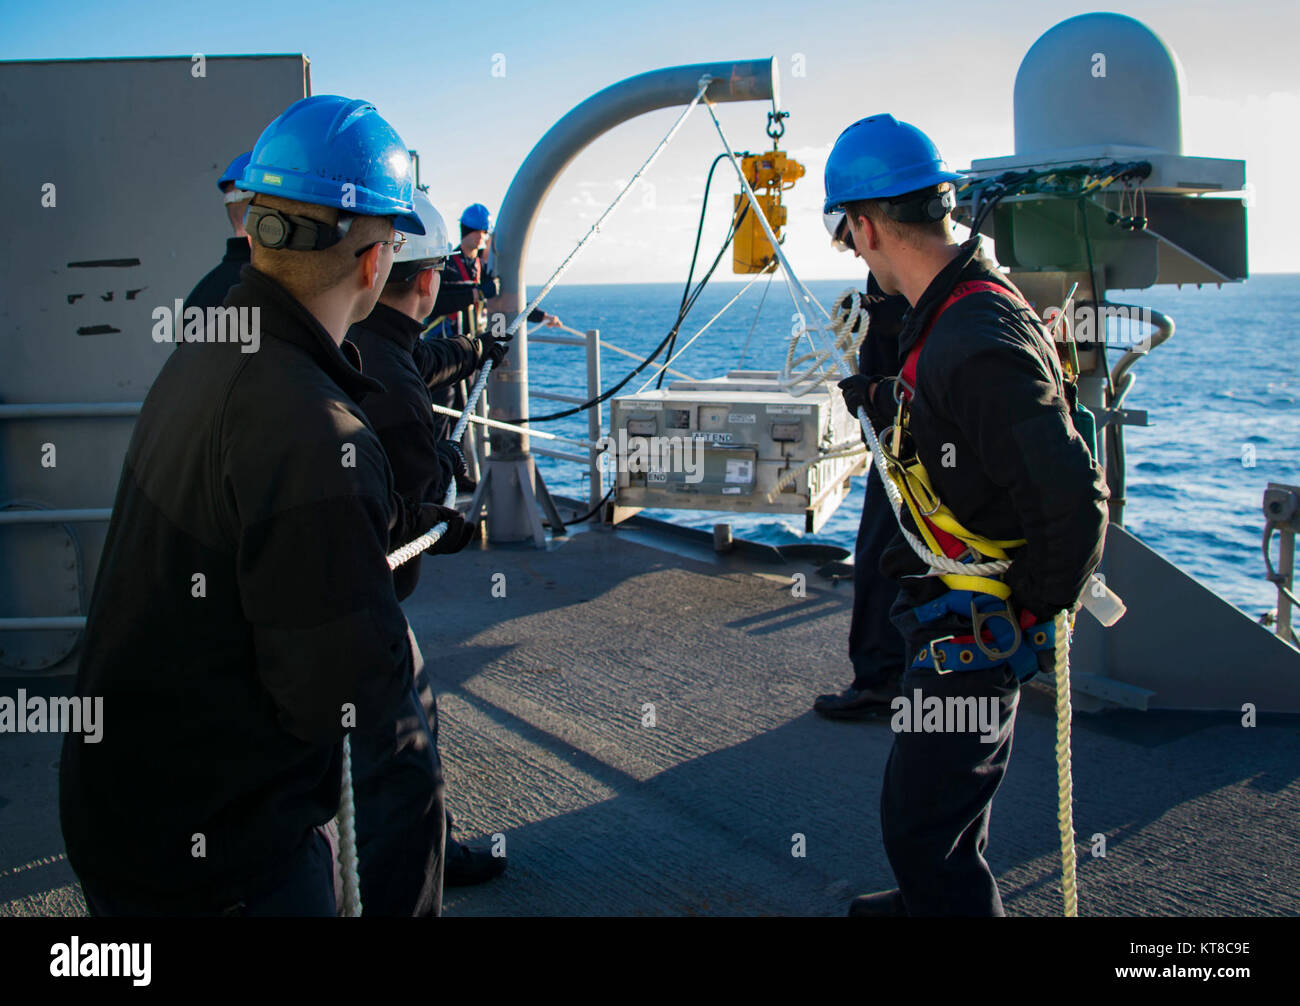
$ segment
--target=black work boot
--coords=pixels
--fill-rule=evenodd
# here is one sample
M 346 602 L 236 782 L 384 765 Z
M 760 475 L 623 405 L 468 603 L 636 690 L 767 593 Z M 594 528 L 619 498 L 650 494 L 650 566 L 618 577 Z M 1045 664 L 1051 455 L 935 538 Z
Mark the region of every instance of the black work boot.
M 507 865 L 507 858 L 503 856 L 494 856 L 489 849 L 476 849 L 457 841 L 448 834 L 446 841 L 443 887 L 473 886 L 484 883 L 504 873 Z
M 814 703 L 813 710 L 826 718 L 848 720 L 866 720 L 890 714 L 892 700 L 899 694 L 897 681 L 891 681 L 865 689 L 850 687 L 837 694 L 826 694 L 818 696 Z
M 895 889 L 863 895 L 853 899 L 848 910 L 848 917 L 903 917 L 907 914 L 899 889 Z

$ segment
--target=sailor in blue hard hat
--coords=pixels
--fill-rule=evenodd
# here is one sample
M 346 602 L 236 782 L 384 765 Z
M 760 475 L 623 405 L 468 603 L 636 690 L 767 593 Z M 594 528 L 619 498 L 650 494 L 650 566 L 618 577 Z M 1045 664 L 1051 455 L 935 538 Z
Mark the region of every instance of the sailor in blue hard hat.
M 464 335 L 481 337 L 489 331 L 487 302 L 500 294 L 500 280 L 489 268 L 492 220 L 487 207 L 480 203 L 474 203 L 464 209 L 459 219 L 460 243 L 444 264 L 438 296 L 430 316 L 426 340 Z M 466 398 L 464 389 L 460 384 L 435 391 L 432 396 L 435 403 L 446 407 L 461 408 Z M 559 327 L 563 322 L 556 316 L 536 307 L 527 318 L 528 323 Z M 472 493 L 478 485 L 469 475 L 460 474 L 456 476 L 458 489 L 465 493 Z M 444 437 L 451 425 L 449 417 L 442 417 L 439 422 L 439 434 Z
M 426 233 L 415 207 L 413 166 L 402 138 L 368 102 L 324 94 L 297 101 L 263 130 L 236 187 L 255 193 L 248 217 L 253 259 L 225 299 L 223 323 L 258 327 L 257 345 L 223 338 L 214 323 L 167 357 L 134 425 L 91 602 L 77 692 L 100 697 L 117 728 L 89 746 L 70 733 L 61 764 L 60 807 L 66 847 L 93 914 L 335 916 L 333 858 L 325 827 L 339 810 L 344 735 L 378 729 L 409 695 L 418 653 L 395 593 L 386 553 L 445 520 L 449 545 L 464 541 L 464 521 L 455 510 L 396 496 L 389 460 L 358 402 L 384 386 L 359 372 L 356 350 L 344 341 L 349 326 L 371 314 L 405 235 Z
M 911 306 L 899 335 L 900 375 L 896 382 L 857 374 L 839 384 L 852 413 L 864 408 L 873 424 L 897 424 L 904 437 L 881 436 L 882 450 L 898 449 L 894 470 L 910 473 L 896 482 L 905 499 L 922 480 L 932 489 L 923 507 L 903 507 L 903 522 L 913 534 L 928 534 L 950 559 L 985 561 L 995 547 L 1012 561 L 1002 578 L 936 576 L 899 533 L 882 556 L 881 570 L 899 582 L 891 617 L 906 642 L 906 668 L 891 725 L 896 734 L 885 772 L 881 801 L 882 838 L 899 887 L 854 899 L 849 915 L 1002 915 L 1003 905 L 986 857 L 991 803 L 1008 765 L 1020 684 L 1052 661 L 1054 617 L 1074 608 L 1100 556 L 1106 527 L 1105 478 L 1071 420 L 1071 396 L 1054 345 L 1016 287 L 983 255 L 978 234 L 959 245 L 952 232 L 955 174 L 923 131 L 886 114 L 857 121 L 841 134 L 827 160 L 825 213 L 828 230 L 865 261 L 884 292 L 900 292 Z
M 904 656 L 904 642 L 889 618 L 889 609 L 897 592 L 897 583 L 879 571 L 880 558 L 897 530 L 880 476 L 874 465 L 867 471 L 866 490 L 854 556 L 854 600 L 848 643 L 854 681 L 842 692 L 819 695 L 812 708 L 826 718 L 862 720 L 888 717 L 898 691 Z M 879 190 L 895 196 L 922 182 L 944 183 L 958 176 L 946 169 L 933 146 L 919 131 L 886 115 L 864 120 L 846 131 L 827 170 L 827 208 L 823 219 L 835 249 L 858 253 L 843 205 L 852 195 Z M 869 275 L 864 303 L 870 325 L 859 349 L 859 372 L 845 385 L 872 387 L 878 401 L 863 400 L 877 432 L 890 424 L 893 414 L 892 382 L 899 374 L 898 341 L 908 303 L 897 291 L 885 292 L 874 272 Z M 910 166 L 910 173 L 891 170 L 890 154 L 907 151 L 899 160 Z
M 430 392 L 455 383 L 476 372 L 487 359 L 499 364 L 506 354 L 506 343 L 487 334 L 422 341 L 419 337 L 435 301 L 450 245 L 442 216 L 425 193 L 417 190 L 413 201 L 427 233 L 410 239 L 397 254 L 379 302 L 368 317 L 351 328 L 347 340 L 360 354 L 364 373 L 383 383 L 383 390 L 365 396 L 362 406 L 391 463 L 395 490 L 408 499 L 441 504 L 454 477 L 467 473 L 466 456 L 460 444 L 439 437 L 440 426 L 430 408 Z M 365 915 L 422 916 L 439 914 L 444 886 L 462 886 L 488 880 L 504 871 L 507 858 L 459 842 L 452 837 L 439 751 L 437 704 L 424 671 L 417 673 L 404 704 L 376 731 L 354 734 L 352 749 L 361 888 Z M 416 588 L 422 564 L 418 558 L 393 570 L 397 599 L 406 599 Z
M 217 186 L 223 197 L 223 202 L 234 236 L 228 239 L 225 253 L 220 263 L 203 277 L 185 300 L 184 308 L 197 307 L 204 309 L 221 306 L 228 290 L 238 282 L 241 268 L 250 261 L 250 245 L 244 226 L 244 218 L 248 203 L 254 193 L 236 188 L 235 182 L 241 177 L 251 157 L 251 150 L 237 155 L 218 179 Z
M 444 266 L 439 297 L 434 309 L 435 335 L 458 334 L 481 334 L 487 327 L 484 303 L 499 294 L 499 279 L 489 270 L 488 261 L 491 244 L 491 217 L 487 207 L 479 202 L 465 208 L 459 219 L 460 244 Z M 527 322 L 555 327 L 561 324 L 560 319 L 537 308 L 529 316 Z
M 464 210 L 459 220 L 462 230 L 462 236 L 475 232 L 480 232 L 485 235 L 491 230 L 490 214 L 486 206 L 480 203 L 474 203 Z

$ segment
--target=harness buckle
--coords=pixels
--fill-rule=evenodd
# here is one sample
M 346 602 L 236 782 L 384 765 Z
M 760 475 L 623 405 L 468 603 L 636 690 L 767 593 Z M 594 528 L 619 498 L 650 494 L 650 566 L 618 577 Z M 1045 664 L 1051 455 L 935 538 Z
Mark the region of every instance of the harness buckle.
M 1023 639 L 1018 619 L 1014 616 L 1009 606 L 1004 601 L 1004 607 L 1000 610 L 981 612 L 977 609 L 976 602 L 972 598 L 971 607 L 973 636 L 976 644 L 986 657 L 994 663 L 1008 660 L 1020 649 Z M 995 618 L 1005 619 L 1012 626 L 1014 642 L 1007 650 L 992 650 L 983 642 L 982 633 L 984 623 Z
M 941 653 L 938 648 L 938 644 L 951 641 L 956 637 L 952 634 L 946 636 L 940 637 L 930 641 L 929 646 L 931 659 L 934 670 L 940 675 L 952 673 L 952 668 L 945 669 L 941 665 Z

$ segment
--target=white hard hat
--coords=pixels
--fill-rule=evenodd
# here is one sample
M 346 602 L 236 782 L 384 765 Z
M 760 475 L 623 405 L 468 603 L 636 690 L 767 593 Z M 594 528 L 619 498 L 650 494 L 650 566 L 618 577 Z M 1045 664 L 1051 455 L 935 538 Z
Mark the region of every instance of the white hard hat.
M 444 220 L 424 191 L 416 190 L 413 199 L 415 213 L 423 224 L 425 231 L 423 235 L 408 234 L 404 244 L 394 257 L 394 272 L 407 273 L 409 277 L 425 268 L 438 268 L 450 253 L 450 242 Z

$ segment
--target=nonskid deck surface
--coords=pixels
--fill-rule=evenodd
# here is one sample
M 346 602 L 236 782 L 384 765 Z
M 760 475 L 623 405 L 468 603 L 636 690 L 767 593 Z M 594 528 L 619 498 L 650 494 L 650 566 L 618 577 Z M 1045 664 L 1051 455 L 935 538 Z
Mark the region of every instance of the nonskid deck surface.
M 447 889 L 446 913 L 456 915 L 842 914 L 851 896 L 892 883 L 878 830 L 880 781 L 892 738 L 889 723 L 828 723 L 809 711 L 812 696 L 847 685 L 846 645 L 852 589 L 808 575 L 807 597 L 792 597 L 788 569 L 725 564 L 650 547 L 621 531 L 579 533 L 545 553 L 526 548 L 498 548 L 425 561 L 421 586 L 406 607 L 438 689 L 448 796 L 461 838 L 486 841 L 503 834 L 511 863 L 505 876 L 479 888 Z M 1300 722 L 1278 716 L 1246 729 L 1235 714 L 1113 713 L 1075 718 L 1075 820 L 1080 842 L 1080 911 L 1089 915 L 1296 915 L 1300 904 Z M 1009 774 L 995 801 L 989 856 L 1010 915 L 1049 915 L 1060 912 L 1051 694 L 1029 687 L 1023 694 Z M 67 861 L 30 865 L 62 852 L 55 796 L 58 738 L 38 735 L 0 735 L 0 914 L 75 914 L 84 908 Z M 1091 856 L 1091 836 L 1106 836 L 1106 858 Z M 791 855 L 799 834 L 807 855 Z

